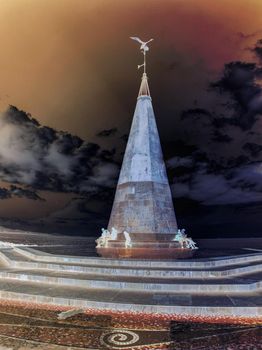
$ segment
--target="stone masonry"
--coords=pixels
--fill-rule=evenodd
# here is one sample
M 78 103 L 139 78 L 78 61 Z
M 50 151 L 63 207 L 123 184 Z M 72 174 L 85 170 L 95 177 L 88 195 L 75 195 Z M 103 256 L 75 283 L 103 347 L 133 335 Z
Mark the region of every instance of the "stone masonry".
M 108 228 L 110 230 L 114 227 L 120 232 L 128 231 L 133 241 L 170 241 L 177 231 L 177 224 L 169 185 L 162 153 L 160 141 L 154 114 L 151 97 L 148 95 L 139 95 L 134 115 L 130 133 L 119 178 Z M 143 75 L 141 86 L 144 87 L 147 85 L 147 76 Z

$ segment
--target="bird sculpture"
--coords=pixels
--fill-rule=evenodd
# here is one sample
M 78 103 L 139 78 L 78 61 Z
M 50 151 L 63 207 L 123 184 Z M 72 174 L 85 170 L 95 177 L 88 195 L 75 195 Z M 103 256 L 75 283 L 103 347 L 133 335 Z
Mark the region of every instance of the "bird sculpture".
M 152 41 L 154 40 L 152 39 L 148 40 L 150 41 L 145 42 L 140 39 L 141 38 L 135 37 L 129 37 L 133 40 L 136 41 L 141 44 L 140 49 L 145 55 L 145 52 L 149 50 L 149 48 L 147 44 Z
M 144 72 L 146 75 L 146 52 L 149 51 L 149 48 L 147 44 L 152 41 L 154 40 L 152 39 L 151 39 L 145 42 L 140 39 L 141 38 L 135 37 L 129 37 L 133 40 L 136 41 L 141 44 L 140 49 L 143 54 L 144 58 L 144 60 L 143 64 L 137 66 L 139 70 L 142 67 L 144 67 Z

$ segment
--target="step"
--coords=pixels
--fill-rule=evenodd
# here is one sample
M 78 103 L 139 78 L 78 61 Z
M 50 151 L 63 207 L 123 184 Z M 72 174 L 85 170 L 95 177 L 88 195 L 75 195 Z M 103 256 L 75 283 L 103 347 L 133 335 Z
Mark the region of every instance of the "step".
M 19 261 L 20 263 L 27 262 L 32 262 L 32 259 L 29 258 L 25 256 L 18 251 L 17 251 L 13 248 L 0 248 L 0 257 L 3 262 L 8 265 L 13 261 Z
M 97 275 L 101 275 L 134 276 L 144 278 L 217 278 L 221 278 L 233 276 L 240 276 L 256 272 L 258 273 L 262 271 L 262 264 L 249 265 L 242 267 L 238 267 L 230 269 L 218 270 L 171 270 L 166 268 L 164 269 L 133 269 L 129 268 L 89 266 L 83 265 L 76 265 L 52 263 L 37 261 L 33 261 L 23 256 L 21 261 L 17 250 L 9 249 L 0 249 L 0 256 L 11 268 L 36 269 L 49 269 L 54 271 L 69 272 L 81 273 Z
M 103 280 L 100 276 L 82 274 L 56 273 L 48 270 L 44 271 L 34 270 L 19 270 L 8 269 L 0 271 L 0 278 L 4 279 L 48 284 L 64 286 L 71 286 L 85 288 L 119 290 L 132 290 L 151 293 L 159 292 L 172 293 L 208 294 L 213 293 L 252 293 L 262 291 L 262 282 L 261 280 L 262 274 L 251 274 L 245 279 L 218 279 L 214 280 L 210 280 L 196 279 L 191 279 L 187 280 L 183 279 L 178 280 L 158 279 L 150 279 L 126 278 L 115 276 L 104 276 Z
M 79 260 L 78 258 L 74 259 L 73 260 L 71 256 L 62 258 L 62 265 L 69 266 L 82 266 L 98 268 L 102 269 L 109 266 L 110 267 L 129 270 L 131 266 L 132 270 L 141 270 L 141 267 L 138 265 L 122 265 L 120 260 L 106 259 L 107 264 L 98 264 L 101 261 L 105 260 L 101 258 L 96 258 L 97 264 L 91 264 L 85 263 L 84 265 L 83 260 L 88 262 L 90 260 L 85 258 Z M 34 255 L 29 254 L 22 249 L 15 247 L 13 251 L 6 251 L 6 255 L 10 257 L 11 260 L 21 260 L 19 257 L 21 256 L 23 261 L 32 262 L 39 262 L 45 263 L 45 262 L 58 264 L 60 265 L 59 261 L 55 261 L 56 257 L 47 253 L 47 255 L 44 260 L 34 259 Z M 189 267 L 184 266 L 180 267 L 174 265 L 173 267 L 161 266 L 156 267 L 152 266 L 146 267 L 146 270 L 152 270 L 171 271 L 188 271 Z M 218 270 L 220 271 L 227 270 L 227 266 L 212 266 L 208 267 L 206 266 L 201 267 L 195 267 L 191 269 L 200 271 L 205 270 Z M 228 266 L 242 267 L 254 265 L 258 264 L 259 260 L 253 259 L 252 261 L 242 260 L 237 264 L 231 265 Z M 119 262 L 119 265 L 113 263 L 115 262 Z M 111 262 L 114 264 L 111 267 Z M 31 248 L 28 249 L 32 250 Z
M 192 269 L 199 268 L 211 268 L 242 264 L 254 262 L 262 262 L 262 254 L 258 253 L 248 254 L 230 257 L 221 257 L 206 259 L 177 260 L 173 261 L 167 260 L 155 261 L 132 259 L 114 259 L 95 257 L 80 257 L 57 255 L 50 254 L 42 251 L 27 247 L 15 247 L 14 250 L 25 257 L 35 261 L 46 262 L 54 262 L 58 263 L 84 265 L 93 266 L 105 266 L 128 267 L 139 268 L 143 267 L 150 268 L 188 268 Z
M 77 308 L 103 310 L 150 313 L 190 315 L 242 317 L 261 317 L 262 311 L 262 301 L 260 295 L 253 296 L 249 295 L 244 296 L 232 295 L 225 295 L 223 296 L 216 294 L 209 296 L 179 294 L 173 295 L 162 293 L 157 293 L 151 294 L 139 292 L 126 292 L 110 290 L 91 289 L 70 287 L 56 287 L 43 284 L 25 283 L 17 281 L 10 281 L 0 280 L 0 298 L 10 300 L 17 300 L 29 303 L 41 303 L 67 306 L 71 308 Z

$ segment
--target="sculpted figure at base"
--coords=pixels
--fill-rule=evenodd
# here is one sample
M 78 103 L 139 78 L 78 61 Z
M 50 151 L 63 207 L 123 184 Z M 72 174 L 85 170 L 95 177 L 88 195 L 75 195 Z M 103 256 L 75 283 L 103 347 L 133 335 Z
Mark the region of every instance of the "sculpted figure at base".
M 97 248 L 106 247 L 108 246 L 108 241 L 112 241 L 117 240 L 118 232 L 113 226 L 112 231 L 111 233 L 109 230 L 102 228 L 102 233 L 100 237 L 96 240 L 97 246 L 96 246 Z M 124 231 L 123 234 L 125 238 L 125 248 L 130 248 L 132 247 L 132 243 L 131 238 L 128 232 Z
M 178 241 L 180 243 L 181 247 L 181 248 L 194 249 L 198 249 L 195 242 L 189 237 L 185 234 L 185 229 L 178 229 L 176 236 L 174 237 L 174 241 Z
M 111 232 L 111 240 L 117 240 L 118 232 L 114 227 L 112 227 Z
M 118 232 L 113 226 L 111 234 L 109 230 L 102 228 L 102 233 L 100 237 L 95 241 L 97 243 L 97 247 L 107 247 L 108 245 L 108 241 L 113 240 L 117 240 L 117 238 Z
M 97 246 L 98 247 L 107 247 L 108 241 L 109 240 L 111 236 L 110 231 L 109 231 L 106 229 L 102 228 L 102 233 L 100 237 L 96 240 Z
M 125 238 L 125 248 L 130 248 L 132 247 L 132 243 L 131 238 L 128 232 L 124 231 L 123 233 Z

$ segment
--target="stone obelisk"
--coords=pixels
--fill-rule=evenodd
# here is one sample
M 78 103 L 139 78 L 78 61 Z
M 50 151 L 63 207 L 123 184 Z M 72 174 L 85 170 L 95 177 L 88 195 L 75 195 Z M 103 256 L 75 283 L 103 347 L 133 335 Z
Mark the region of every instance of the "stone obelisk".
M 107 240 L 103 247 L 97 247 L 98 254 L 107 257 L 169 258 L 182 254 L 179 244 L 174 239 L 177 232 L 177 223 L 164 161 L 150 93 L 146 71 L 146 52 L 148 48 L 147 43 L 140 41 L 145 63 L 137 67 L 144 67 L 142 78 L 128 141 L 118 182 L 113 206 L 108 226 L 108 232 L 117 231 L 117 238 Z M 131 38 L 138 41 L 138 38 Z
M 164 162 L 151 99 L 149 92 L 148 83 L 146 73 L 143 73 L 143 75 L 138 97 L 130 133 L 120 174 L 108 228 L 110 230 L 114 227 L 119 232 L 128 231 L 133 242 L 138 241 L 169 241 L 173 238 L 177 231 L 177 224 Z

